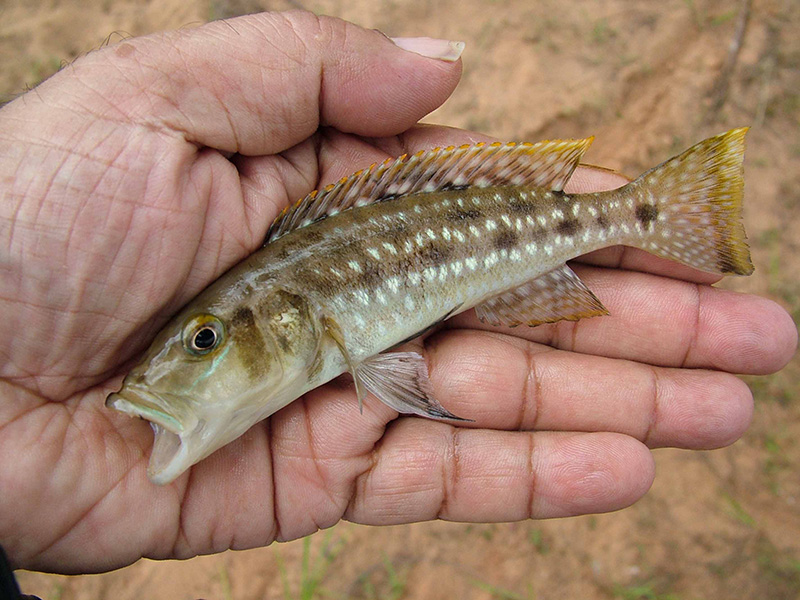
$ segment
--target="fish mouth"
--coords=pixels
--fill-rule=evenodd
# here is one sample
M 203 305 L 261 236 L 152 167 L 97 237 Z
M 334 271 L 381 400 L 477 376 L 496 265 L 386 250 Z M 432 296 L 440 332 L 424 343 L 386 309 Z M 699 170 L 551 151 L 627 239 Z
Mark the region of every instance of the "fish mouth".
M 128 415 L 142 418 L 174 434 L 178 435 L 184 431 L 184 427 L 179 420 L 166 412 L 163 407 L 164 401 L 159 397 L 145 390 L 125 387 L 119 392 L 110 394 L 106 400 L 105 405 Z
M 202 424 L 195 420 L 194 427 L 187 427 L 185 423 L 165 411 L 165 399 L 145 390 L 124 386 L 120 392 L 110 394 L 105 402 L 106 406 L 134 417 L 139 417 L 149 421 L 154 433 L 154 442 L 147 470 L 147 474 L 150 480 L 159 485 L 166 485 L 174 480 L 196 461 L 190 449 L 191 444 L 185 443 Z

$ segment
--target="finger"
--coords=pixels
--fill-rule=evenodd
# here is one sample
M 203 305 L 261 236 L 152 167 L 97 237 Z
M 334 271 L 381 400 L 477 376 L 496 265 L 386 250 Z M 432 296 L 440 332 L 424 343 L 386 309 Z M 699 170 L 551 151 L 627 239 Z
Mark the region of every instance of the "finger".
M 458 521 L 491 522 L 567 516 L 616 510 L 636 502 L 649 488 L 654 474 L 653 458 L 643 445 L 629 437 L 616 434 L 575 434 L 508 432 L 463 429 L 440 423 L 407 418 L 398 421 L 387 431 L 369 469 L 356 480 L 353 499 L 344 515 L 347 519 L 368 524 L 405 523 L 439 518 Z
M 450 94 L 460 78 L 461 62 L 446 62 L 403 50 L 379 32 L 366 30 L 341 20 L 300 11 L 287 13 L 262 13 L 205 25 L 199 28 L 126 40 L 76 62 L 70 71 L 83 78 L 109 62 L 114 65 L 118 79 L 104 71 L 103 93 L 91 96 L 100 104 L 92 110 L 110 113 L 184 136 L 189 142 L 248 155 L 269 154 L 285 150 L 311 135 L 321 124 L 362 135 L 381 136 L 399 133 L 441 104 Z M 39 94 L 47 94 L 49 87 L 42 86 Z
M 496 328 L 480 322 L 471 310 L 446 322 L 445 327 L 464 327 L 503 332 L 526 339 L 577 352 L 627 359 L 663 366 L 717 369 L 734 373 L 763 374 L 774 372 L 783 367 L 793 355 L 797 342 L 797 331 L 790 316 L 774 302 L 763 298 L 647 274 L 577 266 L 574 270 L 609 310 L 609 315 L 577 321 L 565 321 L 536 327 Z
M 610 431 L 632 436 L 651 447 L 672 446 L 696 449 L 716 448 L 730 444 L 744 432 L 752 416 L 752 396 L 746 385 L 733 375 L 711 371 L 659 368 L 632 362 L 555 350 L 503 334 L 459 330 L 441 332 L 424 341 L 435 396 L 449 411 L 475 421 L 475 426 L 502 429 L 574 431 Z

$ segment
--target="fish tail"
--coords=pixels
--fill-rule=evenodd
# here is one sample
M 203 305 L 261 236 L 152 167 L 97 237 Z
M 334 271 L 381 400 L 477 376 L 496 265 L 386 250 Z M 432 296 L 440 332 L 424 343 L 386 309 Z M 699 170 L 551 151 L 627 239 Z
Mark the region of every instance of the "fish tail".
M 654 254 L 678 261 L 701 270 L 714 273 L 748 275 L 754 271 L 742 219 L 744 138 L 748 128 L 738 128 L 702 141 L 675 157 L 646 172 L 630 184 L 635 197 L 635 228 L 644 234 L 636 245 Z

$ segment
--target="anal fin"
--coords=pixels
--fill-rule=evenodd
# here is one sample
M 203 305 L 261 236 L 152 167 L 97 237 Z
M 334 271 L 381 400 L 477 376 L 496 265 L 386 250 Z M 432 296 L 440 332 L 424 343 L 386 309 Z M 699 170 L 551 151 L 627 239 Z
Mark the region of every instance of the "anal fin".
M 600 301 L 568 266 L 565 264 L 537 278 L 487 301 L 476 307 L 477 316 L 481 321 L 496 326 L 504 325 L 513 327 L 523 324 L 532 326 L 564 320 L 572 320 L 609 314 L 607 310 Z

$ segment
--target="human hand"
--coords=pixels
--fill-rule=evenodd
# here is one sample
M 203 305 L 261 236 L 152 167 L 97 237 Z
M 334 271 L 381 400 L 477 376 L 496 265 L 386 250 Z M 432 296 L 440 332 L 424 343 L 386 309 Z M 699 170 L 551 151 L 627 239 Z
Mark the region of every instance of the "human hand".
M 3 251 L 0 301 L 6 324 L 0 386 L 0 538 L 15 566 L 66 572 L 103 571 L 142 558 L 184 557 L 300 537 L 344 518 L 376 525 L 436 518 L 471 521 L 497 521 L 613 510 L 634 502 L 648 489 L 654 473 L 649 447 L 712 448 L 733 442 L 748 424 L 753 402 L 745 385 L 729 373 L 765 373 L 781 368 L 796 347 L 795 330 L 787 314 L 770 301 L 703 286 L 713 278 L 632 250 L 611 249 L 588 256 L 576 270 L 612 313 L 608 317 L 529 329 L 485 328 L 468 312 L 417 343 L 428 360 L 436 396 L 450 411 L 476 420 L 469 428 L 401 416 L 369 397 L 361 416 L 351 387 L 339 380 L 309 393 L 196 466 L 169 487 L 154 487 L 145 476 L 152 436 L 148 425 L 105 409 L 103 399 L 169 316 L 228 268 L 260 246 L 271 220 L 283 206 L 323 184 L 383 158 L 438 145 L 476 141 L 477 135 L 413 124 L 444 101 L 458 81 L 460 65 L 402 51 L 379 33 L 304 13 L 255 15 L 191 30 L 129 40 L 87 56 L 0 111 L 0 183 Z M 611 174 L 585 169 L 574 177 L 573 191 L 613 187 L 620 182 Z

